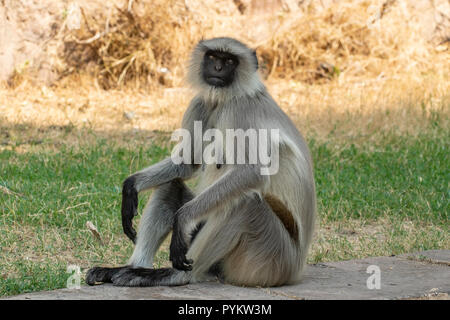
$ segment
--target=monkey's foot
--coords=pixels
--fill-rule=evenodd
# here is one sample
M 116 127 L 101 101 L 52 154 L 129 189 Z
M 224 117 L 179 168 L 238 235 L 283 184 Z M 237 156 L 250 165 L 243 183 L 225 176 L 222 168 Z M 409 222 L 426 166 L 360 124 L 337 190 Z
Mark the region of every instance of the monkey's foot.
M 86 283 L 91 286 L 96 284 L 97 283 L 111 283 L 112 281 L 112 277 L 117 273 L 126 267 L 109 268 L 103 267 L 95 267 L 90 269 L 87 273 L 86 278 Z
M 171 286 L 176 285 L 181 285 L 189 283 L 190 276 L 186 273 L 172 268 L 164 268 L 158 269 L 125 267 L 114 275 L 112 278 L 112 283 L 116 286 L 141 287 L 167 285 Z
M 182 244 L 181 246 L 178 241 L 173 241 L 174 238 L 172 236 L 172 242 L 170 248 L 169 260 L 171 261 L 174 268 L 180 270 L 187 271 L 191 271 L 192 269 L 193 260 L 186 257 L 187 247 Z

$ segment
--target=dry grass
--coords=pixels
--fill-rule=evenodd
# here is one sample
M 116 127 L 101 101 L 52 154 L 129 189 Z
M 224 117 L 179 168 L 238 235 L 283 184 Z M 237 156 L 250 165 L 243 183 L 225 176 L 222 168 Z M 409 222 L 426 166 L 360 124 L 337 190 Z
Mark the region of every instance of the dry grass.
M 124 1 L 113 9 L 103 12 L 96 10 L 83 14 L 84 23 L 80 30 L 66 32 L 62 57 L 72 71 L 85 70 L 93 65 L 97 67 L 94 73 L 103 89 L 130 84 L 134 86 L 161 84 L 171 86 L 179 84 L 184 75 L 185 62 L 194 44 L 203 37 L 231 35 L 243 40 L 258 49 L 264 72 L 275 78 L 297 79 L 308 83 L 325 82 L 337 77 L 341 83 L 364 79 L 398 79 L 403 76 L 420 78 L 426 73 L 448 74 L 450 70 L 448 41 L 449 29 L 430 38 L 425 36 L 426 26 L 419 20 L 424 13 L 403 1 L 387 0 L 343 1 L 333 2 L 324 8 L 319 3 L 311 2 L 288 12 L 279 9 L 271 14 L 251 13 L 241 14 L 232 3 L 221 1 L 223 10 L 219 10 L 211 1 L 206 1 L 201 12 L 197 2 L 188 3 L 178 0 L 165 1 L 164 0 L 132 2 Z M 448 17 L 444 16 L 443 28 L 448 27 Z M 261 31 L 261 25 L 272 31 Z
M 269 89 L 281 106 L 307 136 L 313 135 L 321 140 L 330 139 L 355 142 L 370 139 L 374 140 L 388 132 L 399 134 L 418 134 L 431 123 L 427 120 L 438 114 L 448 124 L 450 112 L 450 83 L 448 78 L 429 77 L 418 81 L 407 78 L 400 81 L 364 81 L 350 85 L 334 82 L 324 85 L 311 86 L 295 81 L 278 81 L 272 80 L 268 82 Z M 177 88 L 168 88 L 147 92 L 128 89 L 106 91 L 85 86 L 78 88 L 39 88 L 24 86 L 13 91 L 6 89 L 0 91 L 0 119 L 11 124 L 30 123 L 39 127 L 72 126 L 119 134 L 129 131 L 149 131 L 170 132 L 179 126 L 183 114 L 192 95 L 189 89 Z
M 417 11 L 412 10 L 405 2 L 392 0 L 386 1 L 337 1 L 324 10 L 317 11 L 312 3 L 307 9 L 307 14 L 297 17 L 288 15 L 283 19 L 287 20 L 282 26 L 258 51 L 268 64 L 270 75 L 285 78 L 297 79 L 308 83 L 323 82 L 336 78 L 342 83 L 364 79 L 399 79 L 405 76 L 409 78 L 421 79 L 424 73 L 432 72 L 442 75 L 450 72 L 448 48 L 448 42 L 438 46 L 424 38 L 424 26 L 417 22 Z
M 436 74 L 439 78 L 449 73 L 449 44 L 450 28 L 449 5 L 442 1 L 432 2 L 425 6 L 398 0 L 327 1 L 325 7 L 322 2 L 307 1 L 286 11 L 283 7 L 262 9 L 256 6 L 241 13 L 231 0 L 203 0 L 186 2 L 181 0 L 142 0 L 138 1 L 118 0 L 108 2 L 79 0 L 81 27 L 75 30 L 68 28 L 70 17 L 62 15 L 58 31 L 53 38 L 42 44 L 50 54 L 52 67 L 59 75 L 60 81 L 56 84 L 72 86 L 78 75 L 86 74 L 94 78 L 97 85 L 105 89 L 127 86 L 134 88 L 176 87 L 181 85 L 189 53 L 199 39 L 220 36 L 231 36 L 242 40 L 258 50 L 263 73 L 271 78 L 295 79 L 308 83 L 325 83 L 336 80 L 341 84 L 364 80 L 398 80 L 405 77 L 417 80 L 428 74 Z M 26 72 L 19 67 L 10 82 L 14 88 L 27 79 Z
M 340 221 L 332 222 L 328 221 L 324 224 L 316 229 L 316 233 L 309 256 L 309 262 L 337 261 L 341 260 L 360 259 L 370 256 L 389 256 L 393 254 L 398 254 L 406 252 L 413 252 L 419 243 L 426 247 L 428 243 L 433 242 L 437 239 L 436 234 L 444 234 L 448 231 L 435 224 L 429 223 L 419 223 L 398 217 L 392 216 L 386 216 L 376 220 L 354 219 L 344 219 Z M 448 242 L 448 238 L 443 237 L 438 245 L 445 247 Z
M 450 54 L 447 42 L 441 42 L 450 31 L 444 24 L 437 25 L 435 29 L 441 28 L 440 33 L 428 38 L 424 35 L 426 26 L 420 20 L 425 13 L 403 1 L 337 1 L 324 8 L 317 2 L 307 2 L 298 8 L 289 11 L 278 9 L 263 13 L 248 9 L 242 14 L 232 2 L 224 0 L 216 1 L 126 1 L 119 0 L 107 5 L 100 2 L 81 1 L 82 21 L 80 30 L 68 30 L 62 26 L 60 34 L 63 50 L 59 51 L 61 80 L 52 87 L 31 86 L 26 77 L 19 78 L 15 90 L 0 89 L 0 119 L 13 124 L 28 122 L 38 126 L 74 126 L 111 132 L 138 131 L 160 131 L 169 132 L 179 126 L 182 115 L 192 95 L 183 82 L 186 62 L 193 45 L 202 37 L 233 36 L 243 40 L 258 49 L 263 73 L 270 75 L 267 81 L 269 89 L 281 106 L 307 135 L 314 135 L 322 139 L 373 139 L 387 131 L 408 134 L 421 132 L 429 122 L 424 120 L 438 114 L 448 121 L 450 101 Z
M 181 67 L 184 61 L 186 49 L 199 39 L 194 30 L 195 24 L 191 19 L 191 14 L 182 1 L 174 0 L 155 0 L 153 1 L 135 2 L 134 5 L 126 7 L 127 2 L 123 2 L 124 6 L 114 8 L 106 12 L 96 11 L 92 16 L 84 14 L 84 24 L 82 28 L 68 34 L 64 41 L 65 46 L 63 56 L 67 64 L 74 69 L 79 70 L 94 65 L 94 72 L 100 85 L 104 88 L 109 88 L 126 84 L 138 87 L 155 83 L 167 84 L 168 78 L 161 66 L 171 66 L 170 77 L 179 77 L 183 72 Z

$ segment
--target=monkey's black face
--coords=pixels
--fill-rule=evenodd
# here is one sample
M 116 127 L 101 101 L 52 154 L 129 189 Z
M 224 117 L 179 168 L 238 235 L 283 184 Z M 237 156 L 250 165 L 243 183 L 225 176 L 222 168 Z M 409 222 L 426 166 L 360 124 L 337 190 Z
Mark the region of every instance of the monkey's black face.
M 229 86 L 233 82 L 236 68 L 238 66 L 239 62 L 238 58 L 235 55 L 225 52 L 208 50 L 205 54 L 203 64 L 203 77 L 206 83 L 212 86 L 217 87 L 224 87 Z

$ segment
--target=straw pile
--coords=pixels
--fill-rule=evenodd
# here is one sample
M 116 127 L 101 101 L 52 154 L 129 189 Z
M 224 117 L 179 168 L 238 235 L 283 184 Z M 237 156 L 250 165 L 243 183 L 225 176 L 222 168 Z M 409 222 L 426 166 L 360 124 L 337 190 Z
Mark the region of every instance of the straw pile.
M 308 83 L 321 83 L 335 80 L 346 81 L 369 79 L 393 78 L 406 74 L 410 77 L 421 77 L 424 73 L 435 72 L 442 74 L 450 72 L 448 61 L 450 57 L 446 35 L 450 36 L 447 20 L 444 26 L 444 37 L 433 43 L 423 35 L 423 25 L 413 18 L 420 12 L 411 9 L 406 1 L 387 0 L 333 1 L 323 8 L 318 1 L 305 1 L 295 10 L 285 11 L 281 9 L 274 16 L 278 21 L 279 28 L 262 41 L 249 39 L 248 34 L 257 28 L 255 21 L 270 24 L 267 20 L 242 13 L 233 1 L 220 1 L 220 7 L 231 9 L 220 12 L 206 0 L 196 7 L 192 1 L 172 0 L 134 1 L 124 0 L 123 5 L 107 12 L 94 11 L 89 14 L 83 13 L 83 24 L 81 29 L 68 34 L 65 40 L 64 59 L 70 72 L 88 70 L 104 89 L 130 84 L 136 87 L 152 85 L 179 86 L 184 75 L 187 58 L 192 47 L 202 36 L 223 36 L 225 30 L 257 47 L 264 75 L 274 78 L 293 79 Z
M 197 40 L 192 24 L 191 14 L 180 0 L 153 0 L 136 2 L 130 1 L 124 1 L 123 7 L 115 7 L 108 12 L 94 11 L 92 16 L 87 15 L 81 7 L 83 15 L 83 24 L 79 30 L 69 33 L 65 41 L 64 59 L 69 66 L 71 71 L 80 70 L 87 70 L 96 76 L 99 83 L 105 89 L 128 84 L 138 87 L 149 84 L 160 83 L 164 85 L 173 85 L 173 81 L 181 78 L 186 58 L 186 53 Z
M 414 12 L 409 11 L 405 2 L 392 0 L 385 1 L 338 1 L 324 10 L 318 10 L 311 4 L 300 18 L 294 19 L 287 17 L 288 22 L 270 39 L 258 51 L 267 64 L 270 75 L 282 78 L 295 79 L 310 83 L 327 81 L 338 77 L 344 80 L 367 78 L 393 77 L 407 73 L 414 76 L 433 70 L 439 72 L 449 72 L 449 62 L 448 38 L 440 41 L 440 46 L 436 46 L 424 38 L 423 26 L 414 20 Z M 450 30 L 446 29 L 448 36 Z

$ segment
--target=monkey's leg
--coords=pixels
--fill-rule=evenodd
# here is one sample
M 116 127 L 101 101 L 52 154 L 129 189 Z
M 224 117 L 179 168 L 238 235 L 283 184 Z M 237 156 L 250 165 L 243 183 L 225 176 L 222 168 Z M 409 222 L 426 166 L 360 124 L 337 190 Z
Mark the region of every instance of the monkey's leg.
M 190 200 L 194 197 L 193 193 L 189 190 L 181 180 L 177 179 L 162 185 L 155 189 L 144 211 L 139 227 L 136 246 L 132 256 L 129 261 L 129 266 L 112 268 L 100 267 L 95 267 L 89 270 L 86 277 L 86 283 L 92 285 L 98 282 L 112 282 L 112 278 L 121 271 L 128 270 L 133 267 L 152 267 L 154 256 L 164 239 L 172 228 L 175 212 L 186 202 Z M 168 272 L 155 271 L 156 277 L 165 277 L 169 274 L 175 274 L 175 272 Z M 138 268 L 137 270 L 142 270 L 142 268 Z
M 189 249 L 187 257 L 193 260 L 192 282 L 204 281 L 211 277 L 209 270 L 220 261 L 220 272 L 225 282 L 241 285 L 256 286 L 269 286 L 278 285 L 289 282 L 298 278 L 302 266 L 298 248 L 284 224 L 265 199 L 261 199 L 259 195 L 255 195 L 246 197 L 235 207 L 228 212 L 215 212 L 208 220 Z
M 233 207 L 225 206 L 210 214 L 206 223 L 192 242 L 186 256 L 188 261 L 193 261 L 191 282 L 196 282 L 208 280 L 213 276 L 218 274 L 222 275 L 222 271 L 221 264 L 228 256 L 233 254 L 242 243 L 243 238 L 261 237 L 263 243 L 253 251 L 258 252 L 264 251 L 270 242 L 264 243 L 265 239 L 264 232 L 268 232 L 273 235 L 270 224 L 276 224 L 276 227 L 283 228 L 280 222 L 271 209 L 258 195 L 254 194 L 250 196 L 244 196 L 240 202 Z M 264 215 L 259 222 L 257 218 L 260 214 Z M 268 226 L 262 230 L 257 228 Z M 271 259 L 270 252 L 267 259 Z
M 169 157 L 158 163 L 153 165 L 130 176 L 123 182 L 122 199 L 122 209 L 121 207 L 122 223 L 124 232 L 135 244 L 136 232 L 132 225 L 132 220 L 137 213 L 138 201 L 138 193 L 144 190 L 160 186 L 171 181 L 178 179 L 185 179 L 191 177 L 193 173 L 198 167 L 194 165 L 174 164 L 171 158 Z
M 187 254 L 194 259 L 193 271 L 185 271 L 172 268 L 155 269 L 127 267 L 116 273 L 112 278 L 113 285 L 122 286 L 172 286 L 208 280 L 214 277 L 209 272 L 227 253 L 231 251 L 238 242 L 242 231 L 241 224 L 243 220 L 238 217 L 241 212 L 240 207 L 236 207 L 229 215 L 222 212 L 212 215 L 205 224 L 201 223 L 192 238 L 191 246 Z
M 161 244 L 172 228 L 175 214 L 182 205 L 193 198 L 195 196 L 181 180 L 177 179 L 160 186 L 155 189 L 148 204 L 145 209 L 139 225 L 136 246 L 132 255 L 129 261 L 129 265 L 136 267 L 152 268 L 153 260 L 154 256 Z
M 186 255 L 189 259 L 193 261 L 192 277 L 191 282 L 198 282 L 208 280 L 212 277 L 218 275 L 222 276 L 222 263 L 226 258 L 239 244 L 247 228 L 245 227 L 247 215 L 252 213 L 255 209 L 253 205 L 253 198 L 246 197 L 234 207 L 224 207 L 209 216 L 207 221 L 192 243 Z
M 255 196 L 253 200 L 249 203 L 247 208 L 241 208 L 241 226 L 243 232 L 239 243 L 230 254 L 225 257 L 223 264 L 223 275 L 225 282 L 241 285 L 252 286 L 261 286 L 265 287 L 285 284 L 299 279 L 304 264 L 301 248 L 295 240 L 299 235 L 295 228 L 289 228 L 289 224 L 295 224 L 294 219 L 289 223 L 280 219 L 280 212 L 276 212 L 266 200 Z M 283 219 L 288 220 L 288 210 Z
M 115 286 L 173 286 L 208 280 L 215 277 L 208 272 L 238 243 L 241 228 L 238 223 L 243 222 L 238 218 L 237 209 L 232 219 L 223 216 L 217 217 L 210 217 L 207 221 L 196 234 L 187 255 L 195 259 L 193 271 L 185 271 L 172 268 L 167 268 L 157 269 L 126 267 L 116 273 L 112 276 L 112 281 Z

